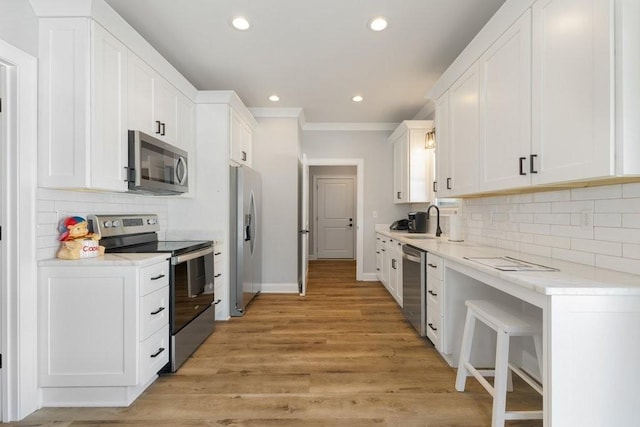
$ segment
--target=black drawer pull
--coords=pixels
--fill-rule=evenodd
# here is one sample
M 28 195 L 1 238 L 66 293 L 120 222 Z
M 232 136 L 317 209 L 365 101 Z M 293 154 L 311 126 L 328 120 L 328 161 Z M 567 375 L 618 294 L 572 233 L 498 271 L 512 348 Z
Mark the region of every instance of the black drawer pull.
M 165 307 L 159 307 L 157 310 L 150 313 L 152 315 L 156 315 L 165 310 Z
M 152 358 L 155 358 L 161 354 L 161 353 L 165 351 L 165 348 L 161 347 L 160 347 L 157 352 L 149 356 Z
M 217 278 L 222 276 L 222 274 L 220 273 L 216 275 L 214 275 L 214 278 Z
M 525 171 L 524 173 L 524 167 L 523 163 L 526 159 L 526 157 L 520 157 L 519 160 L 519 175 L 527 175 Z
M 428 265 L 429 267 L 437 269 L 437 265 L 430 263 L 428 263 Z
M 221 252 L 216 252 L 215 251 L 214 256 L 218 256 L 221 255 Z
M 216 305 L 220 303 L 221 301 L 221 299 L 216 300 L 213 304 L 214 305 Z
M 436 329 L 433 325 L 433 323 L 428 323 L 429 328 L 433 330 L 434 332 L 437 331 L 437 327 Z
M 433 296 L 437 296 L 439 295 L 435 293 L 431 290 L 428 290 L 428 293 Z
M 161 134 L 161 123 L 160 121 L 156 121 L 157 128 L 155 133 L 157 134 Z
M 165 277 L 165 275 L 161 273 L 157 276 L 151 278 L 150 280 L 154 280 L 152 281 L 158 280 Z
M 434 193 L 438 191 L 437 188 L 437 181 L 433 181 L 432 186 L 433 191 Z
M 446 181 L 446 188 L 448 189 L 452 189 L 451 182 L 451 178 L 447 178 Z
M 539 173 L 538 172 L 534 167 L 534 161 L 537 156 L 536 154 L 532 154 L 531 156 L 530 154 L 530 173 L 535 174 Z

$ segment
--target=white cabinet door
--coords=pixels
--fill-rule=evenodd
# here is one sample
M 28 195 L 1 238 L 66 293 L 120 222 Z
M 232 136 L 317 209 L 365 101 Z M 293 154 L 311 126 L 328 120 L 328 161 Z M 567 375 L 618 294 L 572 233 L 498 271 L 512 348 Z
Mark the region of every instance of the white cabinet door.
M 395 266 L 396 280 L 396 284 L 394 297 L 400 306 L 401 308 L 403 305 L 403 280 L 402 245 L 399 241 L 394 241 L 394 258 L 396 261 Z
M 478 189 L 479 165 L 478 159 L 479 141 L 479 123 L 480 119 L 479 102 L 479 67 L 477 61 L 453 84 L 449 91 L 450 112 L 449 123 L 449 153 L 451 185 L 451 195 L 455 196 L 476 193 Z
M 154 118 L 157 127 L 159 122 L 159 133 L 155 135 L 160 139 L 171 144 L 176 144 L 177 134 L 177 121 L 178 91 L 168 81 L 156 74 L 154 81 Z
M 230 159 L 237 164 L 251 166 L 252 131 L 248 125 L 242 120 L 240 116 L 231 109 L 231 125 L 230 148 Z
M 128 51 L 125 46 L 98 24 L 92 21 L 92 58 L 91 62 L 92 84 L 92 94 L 91 98 L 92 114 L 91 151 L 90 164 L 91 179 L 90 188 L 123 191 L 127 190 L 126 175 L 126 168 L 128 161 L 127 92 L 127 65 Z
M 408 142 L 406 133 L 403 133 L 400 137 L 393 142 L 393 157 L 394 179 L 394 203 L 407 203 L 408 199 L 406 181 L 408 153 Z
M 383 250 L 382 252 L 383 244 L 382 245 L 383 236 L 380 234 L 376 234 L 376 272 L 378 279 L 378 280 L 382 282 L 382 256 Z
M 138 380 L 138 342 L 139 330 L 137 272 L 135 268 L 76 267 L 70 268 L 53 267 L 40 269 L 39 306 L 40 315 L 40 385 L 44 387 L 51 386 L 134 386 Z
M 435 184 L 433 187 L 436 197 L 448 197 L 451 192 L 451 183 L 449 147 L 449 92 L 447 91 L 436 102 L 435 120 L 436 138 L 436 147 L 435 151 L 436 163 L 436 173 Z
M 531 145 L 531 13 L 529 10 L 499 38 L 480 59 L 480 151 L 480 191 L 488 191 L 528 186 L 530 183 L 529 164 Z
M 613 0 L 539 0 L 532 6 L 533 18 L 532 130 L 533 140 L 532 155 L 535 174 L 532 179 L 534 184 L 542 184 L 609 176 L 614 173 L 614 151 L 615 145 L 613 119 L 614 106 L 613 91 Z
M 128 90 L 129 129 L 134 130 L 138 130 L 154 136 L 159 129 L 155 126 L 154 119 L 154 84 L 155 72 L 147 64 L 134 54 L 130 52 L 128 67 L 128 75 L 129 79 Z
M 38 145 L 39 183 L 40 187 L 76 189 L 82 188 L 117 191 L 126 191 L 125 175 L 126 157 L 126 120 L 127 48 L 98 24 L 87 18 L 41 18 L 39 24 L 40 35 L 39 70 L 40 79 L 39 96 L 39 132 Z

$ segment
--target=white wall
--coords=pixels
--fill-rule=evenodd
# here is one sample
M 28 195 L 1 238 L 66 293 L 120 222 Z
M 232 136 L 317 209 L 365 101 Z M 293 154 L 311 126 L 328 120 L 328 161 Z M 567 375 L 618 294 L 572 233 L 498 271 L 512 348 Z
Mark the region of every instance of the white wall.
M 0 0 L 0 38 L 18 48 L 36 57 L 38 56 L 38 20 L 28 0 Z
M 287 291 L 298 292 L 298 176 L 299 146 L 299 127 L 297 118 L 271 118 L 263 117 L 258 119 L 258 125 L 253 134 L 253 168 L 262 175 L 262 264 L 263 292 Z
M 640 275 L 640 183 L 632 183 L 597 187 L 465 200 L 463 207 L 466 240 L 492 246 Z
M 390 131 L 304 131 L 303 136 L 303 151 L 309 159 L 320 158 L 361 158 L 364 162 L 364 222 L 363 226 L 364 244 L 363 270 L 365 274 L 375 275 L 375 224 L 389 224 L 399 218 L 405 218 L 410 209 L 410 205 L 394 205 L 393 200 L 393 150 L 387 139 L 391 133 Z M 373 217 L 374 210 L 377 214 L 377 218 Z

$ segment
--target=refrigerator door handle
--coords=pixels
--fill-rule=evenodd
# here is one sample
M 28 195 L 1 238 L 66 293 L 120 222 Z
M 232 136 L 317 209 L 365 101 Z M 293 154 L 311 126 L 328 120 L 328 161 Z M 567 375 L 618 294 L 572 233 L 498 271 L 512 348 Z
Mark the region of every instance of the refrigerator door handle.
M 245 236 L 244 240 L 246 241 L 250 241 L 251 239 L 251 226 L 252 218 L 251 214 L 247 214 L 246 216 L 245 214 Z

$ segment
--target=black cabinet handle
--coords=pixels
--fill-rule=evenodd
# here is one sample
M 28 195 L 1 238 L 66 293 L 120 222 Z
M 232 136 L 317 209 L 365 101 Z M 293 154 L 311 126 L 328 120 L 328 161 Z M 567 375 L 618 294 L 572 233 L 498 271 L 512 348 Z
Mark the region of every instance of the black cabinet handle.
M 401 199 L 401 192 L 397 192 L 397 199 Z
M 162 128 L 161 135 L 164 136 L 165 134 L 165 123 L 161 123 L 161 130 Z
M 214 275 L 214 278 L 217 278 L 222 276 L 222 274 L 220 273 L 216 275 Z
M 242 153 L 242 161 L 246 161 L 247 159 L 247 153 L 244 151 L 240 152 Z
M 428 290 L 428 293 L 433 296 L 437 296 L 439 295 L 435 293 L 431 290 Z
M 538 172 L 534 167 L 534 161 L 537 156 L 536 154 L 532 154 L 531 156 L 530 154 L 530 173 L 535 174 L 539 173 Z
M 220 303 L 221 301 L 221 299 L 216 300 L 213 304 L 216 305 Z
M 161 273 L 157 276 L 150 278 L 152 279 L 149 279 L 153 281 L 158 280 L 165 277 L 165 275 Z
M 433 330 L 434 332 L 437 331 L 437 328 L 434 327 L 432 323 L 428 323 L 429 328 Z
M 165 348 L 161 347 L 160 347 L 157 352 L 149 356 L 152 358 L 155 358 L 161 354 L 161 353 L 165 351 Z
M 437 269 L 437 265 L 430 263 L 428 263 L 428 265 L 429 267 Z
M 215 251 L 214 256 L 218 256 L 221 255 L 221 252 L 216 252 Z
M 396 259 L 392 259 L 391 262 L 392 260 L 392 268 L 395 269 L 396 269 Z
M 165 310 L 165 307 L 159 307 L 157 310 L 150 313 L 152 315 L 156 315 L 160 313 Z
M 452 189 L 451 184 L 451 180 L 452 180 L 449 176 L 446 181 L 446 186 L 448 190 Z
M 433 192 L 437 192 L 437 181 L 433 181 L 432 186 L 432 188 Z
M 156 132 L 156 134 L 161 134 L 161 122 L 159 121 L 157 121 L 155 122 L 157 127 Z
M 524 173 L 524 167 L 523 163 L 526 159 L 526 157 L 520 157 L 519 160 L 519 175 L 527 175 L 525 171 Z
M 375 269 L 378 271 L 380 271 L 380 269 L 378 268 Z

